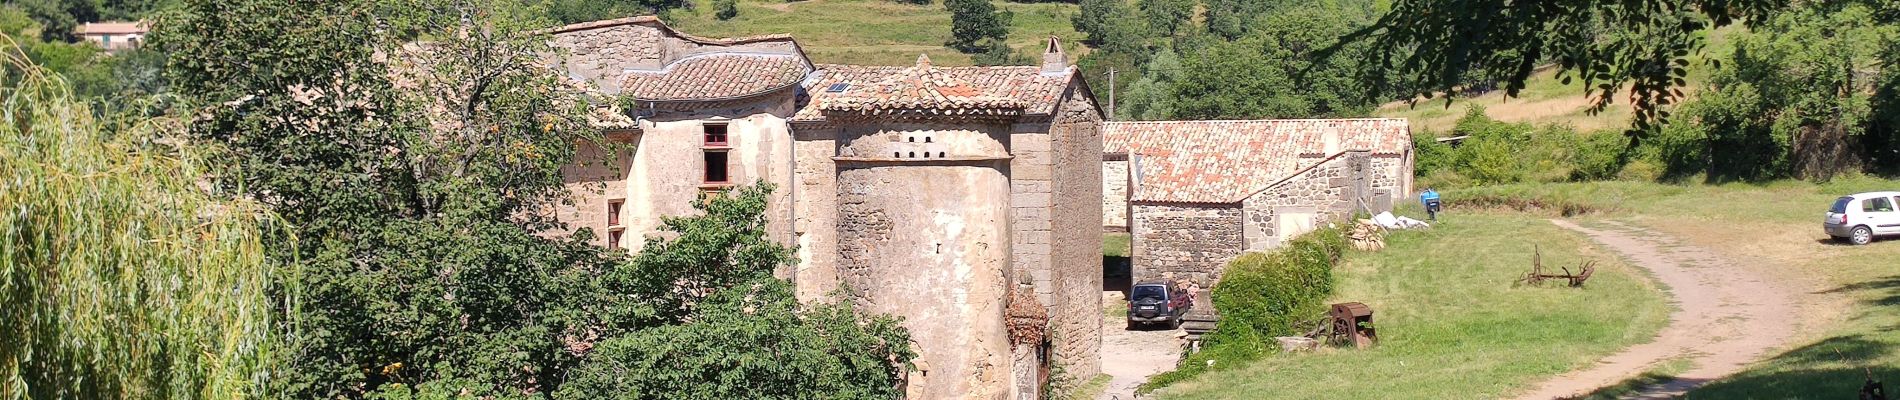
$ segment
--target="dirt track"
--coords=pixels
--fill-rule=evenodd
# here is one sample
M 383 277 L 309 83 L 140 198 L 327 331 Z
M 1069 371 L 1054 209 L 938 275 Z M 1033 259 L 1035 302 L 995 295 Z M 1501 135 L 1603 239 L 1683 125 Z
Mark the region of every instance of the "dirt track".
M 1786 343 L 1796 331 L 1799 291 L 1771 281 L 1750 268 L 1725 258 L 1712 251 L 1684 243 L 1646 229 L 1611 223 L 1604 229 L 1585 228 L 1563 220 L 1551 220 L 1555 225 L 1582 233 L 1648 271 L 1668 289 L 1675 309 L 1668 324 L 1652 342 L 1628 348 L 1601 360 L 1596 365 L 1547 380 L 1519 399 L 1538 400 L 1584 396 L 1599 388 L 1614 385 L 1642 374 L 1662 362 L 1677 359 L 1689 360 L 1692 366 L 1669 381 L 1647 387 L 1625 398 L 1652 399 L 1675 398 L 1698 386 L 1734 373 Z

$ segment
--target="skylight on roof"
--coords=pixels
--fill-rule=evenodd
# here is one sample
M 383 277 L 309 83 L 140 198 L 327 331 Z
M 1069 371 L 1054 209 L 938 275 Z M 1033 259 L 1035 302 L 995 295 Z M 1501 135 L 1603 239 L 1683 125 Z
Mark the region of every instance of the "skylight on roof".
M 850 87 L 850 83 L 834 83 L 827 88 L 825 92 L 832 93 L 841 93 L 845 91 Z

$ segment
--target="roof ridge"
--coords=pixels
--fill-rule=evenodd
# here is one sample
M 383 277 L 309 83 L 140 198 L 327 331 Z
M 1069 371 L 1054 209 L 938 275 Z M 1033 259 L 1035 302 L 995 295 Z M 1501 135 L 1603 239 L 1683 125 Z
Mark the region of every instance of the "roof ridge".
M 706 58 L 710 58 L 727 56 L 746 57 L 777 58 L 797 58 L 797 56 L 792 54 L 757 52 L 722 51 L 706 53 L 695 54 L 679 58 L 656 69 L 629 68 L 623 71 L 625 73 L 665 73 L 686 62 Z

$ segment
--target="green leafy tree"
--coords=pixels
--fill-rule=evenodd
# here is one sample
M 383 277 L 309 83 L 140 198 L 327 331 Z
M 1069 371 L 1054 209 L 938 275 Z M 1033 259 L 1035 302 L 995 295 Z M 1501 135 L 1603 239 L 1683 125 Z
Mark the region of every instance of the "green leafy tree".
M 1128 85 L 1116 111 L 1119 119 L 1146 120 L 1164 120 L 1173 119 L 1175 115 L 1174 86 L 1183 70 L 1181 60 L 1171 49 L 1163 48 L 1146 66 L 1138 80 Z
M 431 3 L 220 1 L 192 0 L 150 42 L 172 54 L 169 71 L 186 107 L 199 115 L 188 128 L 193 140 L 215 145 L 226 168 L 217 180 L 223 188 L 263 201 L 290 222 L 300 245 L 272 253 L 273 259 L 302 269 L 289 278 L 306 289 L 303 303 L 280 306 L 303 329 L 293 336 L 290 370 L 272 382 L 278 395 L 293 398 L 361 397 L 431 382 L 456 382 L 431 388 L 474 396 L 517 397 L 551 391 L 580 356 L 566 344 L 605 324 L 591 310 L 611 305 L 582 302 L 597 299 L 597 272 L 611 268 L 611 260 L 578 239 L 551 240 L 536 234 L 555 226 L 539 212 L 565 194 L 559 169 L 573 160 L 573 143 L 595 135 L 564 100 L 560 81 L 537 64 L 545 39 L 524 33 L 547 24 L 524 18 L 535 10 L 505 8 L 507 3 Z M 410 45 L 421 37 L 433 38 L 425 45 Z
M 1271 0 L 1206 0 L 1204 16 L 1206 28 L 1210 32 L 1228 39 L 1239 39 L 1249 32 L 1250 22 L 1266 13 L 1271 4 Z
M 968 53 L 983 51 L 991 48 L 990 41 L 1003 41 L 1007 39 L 1013 14 L 1006 10 L 998 10 L 990 0 L 945 0 L 944 5 L 952 14 L 952 39 L 947 45 Z
M 1711 90 L 1684 107 L 1682 112 L 1706 131 L 1708 151 L 1723 156 L 1710 158 L 1707 171 L 1711 180 L 1791 178 L 1823 179 L 1842 172 L 1860 169 L 1862 157 L 1876 157 L 1884 149 L 1877 138 L 1861 144 L 1873 128 L 1878 78 L 1894 74 L 1886 47 L 1900 40 L 1900 24 L 1881 22 L 1879 9 L 1860 4 L 1841 4 L 1831 7 L 1818 5 L 1785 11 L 1737 39 L 1735 54 L 1710 79 Z
M 1196 0 L 1140 0 L 1139 7 L 1142 14 L 1153 29 L 1158 32 L 1171 36 L 1179 32 L 1183 28 L 1192 24 L 1192 19 L 1197 2 Z
M 178 399 L 262 397 L 283 349 L 281 323 L 270 311 L 275 302 L 295 300 L 295 290 L 277 285 L 276 277 L 292 272 L 275 268 L 265 258 L 268 233 L 278 226 L 259 205 L 200 189 L 198 182 L 207 172 L 197 149 L 159 144 L 174 140 L 177 126 L 166 119 L 127 125 L 104 120 L 56 74 L 31 63 L 20 50 L 7 46 L 0 54 L 0 116 L 0 181 L 0 268 L 0 386 L 0 399 Z
M 1296 83 L 1286 70 L 1270 60 L 1262 49 L 1273 50 L 1272 45 L 1256 39 L 1224 43 L 1184 60 L 1179 79 L 1173 85 L 1174 117 L 1188 119 L 1303 118 L 1313 114 L 1314 104 L 1300 93 L 1305 89 Z
M 802 399 L 818 397 L 836 399 L 887 399 L 903 397 L 900 384 L 902 365 L 915 356 L 909 349 L 909 337 L 896 320 L 882 317 L 864 320 L 847 304 L 798 304 L 786 282 L 769 276 L 718 291 L 704 299 L 693 317 L 693 323 L 652 328 L 602 342 L 588 361 L 575 371 L 575 378 L 562 388 L 561 398 L 655 399 L 688 398 Z
M 1108 21 L 1122 14 L 1127 6 L 1123 0 L 1081 0 L 1078 4 L 1078 12 L 1071 17 L 1071 24 L 1075 30 L 1085 35 L 1084 42 L 1093 46 L 1100 46 L 1104 38 Z
M 276 304 L 294 329 L 281 376 L 271 380 L 273 394 L 285 398 L 540 398 L 559 392 L 586 399 L 618 394 L 563 390 L 568 381 L 603 382 L 577 371 L 605 341 L 703 319 L 701 309 L 720 302 L 708 297 L 763 279 L 790 260 L 790 251 L 764 239 L 766 187 L 749 187 L 700 205 L 701 216 L 665 219 L 675 239 L 649 241 L 643 252 L 628 258 L 587 244 L 592 233 L 546 237 L 560 225 L 546 213 L 568 195 L 561 173 L 563 166 L 596 161 L 576 158 L 575 142 L 606 142 L 585 122 L 589 99 L 557 72 L 544 67 L 546 10 L 509 1 L 451 2 L 188 0 L 151 43 L 172 54 L 169 72 L 191 115 L 190 139 L 216 150 L 217 186 L 278 209 L 299 241 L 269 254 L 299 272 L 282 278 L 302 289 L 298 303 Z M 720 356 L 767 360 L 777 348 L 735 348 Z M 800 347 L 807 354 L 845 352 L 836 348 Z M 783 346 L 819 346 L 840 343 L 818 341 Z M 665 371 L 612 371 L 616 373 L 661 374 Z
M 1600 110 L 1620 96 L 1612 96 L 1627 84 L 1633 93 L 1637 128 L 1647 128 L 1651 121 L 1667 117 L 1662 107 L 1680 99 L 1692 53 L 1701 51 L 1703 29 L 1745 22 L 1755 26 L 1794 3 L 1780 0 L 1667 0 L 1532 2 L 1505 0 L 1398 0 L 1378 23 L 1354 34 L 1352 38 L 1375 37 L 1384 51 L 1379 63 L 1389 71 L 1386 85 L 1410 88 L 1421 95 L 1458 92 L 1470 76 L 1497 77 L 1509 95 L 1516 96 L 1541 63 L 1554 62 L 1566 78 L 1580 78 L 1589 92 L 1599 94 L 1595 110 Z

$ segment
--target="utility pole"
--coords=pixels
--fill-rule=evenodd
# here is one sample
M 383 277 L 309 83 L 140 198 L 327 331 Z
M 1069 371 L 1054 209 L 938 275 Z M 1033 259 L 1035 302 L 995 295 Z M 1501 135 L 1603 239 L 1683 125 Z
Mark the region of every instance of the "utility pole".
M 1115 117 L 1115 89 L 1116 69 L 1111 67 L 1108 71 L 1109 83 L 1109 96 L 1108 115 L 1105 119 L 1109 121 L 1113 121 Z

